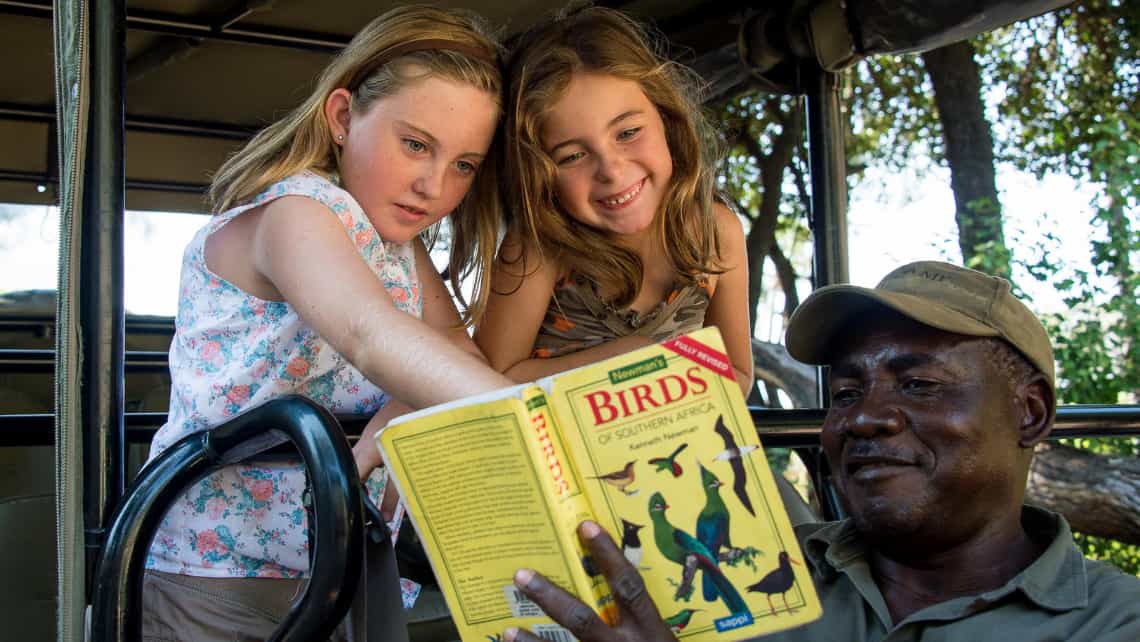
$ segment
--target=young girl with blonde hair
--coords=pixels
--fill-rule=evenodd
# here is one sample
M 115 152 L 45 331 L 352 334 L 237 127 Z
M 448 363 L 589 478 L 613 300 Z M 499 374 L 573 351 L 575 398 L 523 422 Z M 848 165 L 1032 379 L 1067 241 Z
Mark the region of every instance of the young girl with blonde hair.
M 503 192 L 507 200 L 508 230 L 495 265 L 487 314 L 474 336 L 493 366 L 519 382 L 578 366 L 705 326 L 718 325 L 743 391 L 753 386 L 747 302 L 748 270 L 741 222 L 714 194 L 717 140 L 702 115 L 693 72 L 666 59 L 638 23 L 614 10 L 589 7 L 566 13 L 522 36 L 508 65 Z
M 152 457 L 186 435 L 215 427 L 240 412 L 286 394 L 303 394 L 336 413 L 376 413 L 354 453 L 362 479 L 378 482 L 378 454 L 369 434 L 399 412 L 487 391 L 511 383 L 488 366 L 468 336 L 447 289 L 430 260 L 420 235 L 449 215 L 453 231 L 450 270 L 453 282 L 472 274 L 477 284 L 490 264 L 499 223 L 495 168 L 489 158 L 501 110 L 498 48 L 477 22 L 461 13 L 412 6 L 390 11 L 367 25 L 321 75 L 311 96 L 296 110 L 257 135 L 219 170 L 209 191 L 215 215 L 189 244 L 184 254 L 179 308 L 170 356 L 172 394 L 168 421 L 155 436 Z M 309 567 L 308 518 L 302 501 L 308 482 L 299 462 L 230 465 L 194 484 L 172 505 L 153 542 L 147 566 L 143 621 L 146 639 L 266 639 L 299 595 Z M 466 318 L 477 318 L 486 303 L 486 291 L 476 286 Z M 391 492 L 382 507 L 397 528 L 401 514 Z M 383 487 L 370 482 L 369 494 L 379 502 Z M 413 586 L 404 585 L 406 603 L 415 598 Z

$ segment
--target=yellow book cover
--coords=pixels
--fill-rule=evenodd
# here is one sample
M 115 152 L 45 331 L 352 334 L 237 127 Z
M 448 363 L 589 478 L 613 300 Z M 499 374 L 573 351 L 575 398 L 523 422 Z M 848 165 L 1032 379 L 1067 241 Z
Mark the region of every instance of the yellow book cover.
M 594 519 L 618 538 L 628 559 L 640 569 L 653 598 L 679 638 L 686 641 L 739 640 L 803 624 L 820 617 L 820 605 L 717 330 L 709 328 L 531 384 L 420 411 L 402 418 L 379 434 L 377 442 L 405 500 L 464 642 L 496 640 L 507 626 L 527 627 L 543 638 L 560 642 L 573 639 L 512 587 L 513 572 L 520 567 L 533 568 L 592 605 L 606 618 L 614 617 L 608 589 L 582 554 L 574 529 L 585 518 Z

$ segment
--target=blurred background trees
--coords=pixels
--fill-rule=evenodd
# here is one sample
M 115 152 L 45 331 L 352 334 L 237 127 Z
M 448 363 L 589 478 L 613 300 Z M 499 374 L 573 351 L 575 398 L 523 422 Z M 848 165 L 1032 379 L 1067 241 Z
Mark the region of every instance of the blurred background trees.
M 1140 388 L 1140 115 L 1140 3 L 1117 0 L 1082 0 L 1064 9 L 920 55 L 870 58 L 844 73 L 849 188 L 867 179 L 867 167 L 883 170 L 876 175 L 912 176 L 940 165 L 949 168 L 960 254 L 946 258 L 1011 279 L 1025 298 L 1030 281 L 1051 286 L 1063 299 L 1063 311 L 1039 311 L 1053 339 L 1058 365 L 1058 391 L 1061 403 L 1137 403 Z M 803 105 L 797 99 L 744 91 L 712 106 L 724 132 L 727 150 L 720 185 L 736 209 L 749 220 L 748 243 L 752 303 L 766 302 L 786 320 L 810 286 L 810 246 L 806 224 L 809 208 Z M 1134 574 L 1140 572 L 1140 438 L 1055 441 L 1040 448 L 1030 479 L 1029 500 L 1065 513 L 1087 554 L 1110 560 Z M 1073 227 L 1090 230 L 1087 262 L 1077 265 L 1059 260 L 1058 248 L 1066 229 L 1040 230 L 1029 244 L 1009 240 L 997 178 L 998 167 L 1011 167 L 1040 179 L 1061 173 L 1092 189 L 1091 220 Z M 773 406 L 814 404 L 813 372 L 794 363 L 774 340 L 753 342 L 760 388 L 752 401 Z M 1061 222 L 1082 214 L 1051 212 Z

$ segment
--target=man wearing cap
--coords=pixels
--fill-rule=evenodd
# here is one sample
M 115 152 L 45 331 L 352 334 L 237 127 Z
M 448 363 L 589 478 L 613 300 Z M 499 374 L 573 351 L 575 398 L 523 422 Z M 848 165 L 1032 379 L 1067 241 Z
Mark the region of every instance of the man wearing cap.
M 1068 525 L 1060 515 L 1022 504 L 1034 446 L 1050 433 L 1055 409 L 1054 366 L 1050 342 L 1039 320 L 1011 293 L 1008 281 L 942 262 L 917 262 L 896 269 L 872 289 L 839 284 L 815 291 L 792 316 L 787 333 L 787 350 L 800 361 L 830 366 L 829 389 L 831 403 L 820 440 L 849 517 L 841 522 L 804 524 L 796 529 L 824 607 L 821 620 L 763 640 L 829 641 L 979 640 L 1135 642 L 1140 639 L 1140 580 L 1101 562 L 1085 559 L 1074 545 Z M 526 570 L 516 576 L 517 585 L 585 641 L 670 639 L 634 571 L 596 525 L 585 524 L 581 531 L 596 560 L 606 570 L 623 616 L 616 629 L 607 628 L 583 606 Z M 511 631 L 505 639 L 536 640 L 532 635 Z

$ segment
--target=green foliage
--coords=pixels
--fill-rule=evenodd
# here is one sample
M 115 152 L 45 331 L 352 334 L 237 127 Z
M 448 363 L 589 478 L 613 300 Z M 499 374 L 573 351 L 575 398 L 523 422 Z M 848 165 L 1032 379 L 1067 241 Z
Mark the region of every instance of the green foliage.
M 845 73 L 843 97 L 848 109 L 849 131 L 847 137 L 848 158 L 869 159 L 893 169 L 926 169 L 923 164 L 931 165 L 942 159 L 941 127 L 935 106 L 933 89 L 921 61 L 917 56 L 901 55 L 897 56 L 878 56 L 865 59 Z
M 1037 247 L 1006 247 L 999 230 L 969 230 L 981 242 L 964 252 L 963 262 L 984 271 L 1007 274 L 1011 265 L 1020 273 L 1052 286 L 1062 294 L 1068 310 L 1043 319 L 1053 340 L 1058 367 L 1058 394 L 1062 403 L 1137 403 L 1140 392 L 1140 80 L 1140 2 L 1129 0 L 1083 0 L 1065 8 L 979 37 L 973 42 L 982 74 L 997 159 L 1038 175 L 1061 173 L 1098 188 L 1091 223 L 1096 232 L 1090 241 L 1088 269 L 1057 263 L 1059 239 L 1049 233 Z M 893 170 L 924 171 L 943 159 L 942 131 L 926 71 L 918 56 L 890 56 L 867 59 L 845 73 L 842 93 L 848 116 L 847 153 L 852 174 L 870 162 Z M 722 188 L 748 210 L 758 212 L 763 197 L 761 160 L 797 105 L 792 100 L 751 93 L 736 97 L 718 108 L 729 130 L 729 150 L 720 179 Z M 1112 561 L 1127 571 L 1140 575 L 1140 549 L 1079 534 L 1077 540 L 1087 555 Z M 1072 445 L 1103 454 L 1138 456 L 1140 439 L 1072 440 Z M 803 224 L 791 214 L 802 212 L 806 190 L 799 185 L 781 190 L 781 228 Z M 1000 224 L 999 203 L 971 202 L 967 209 L 977 215 L 964 223 Z M 768 453 L 776 471 L 787 465 L 786 453 Z M 805 167 L 802 150 L 792 163 Z M 750 137 L 755 145 L 743 145 L 741 135 Z
M 1092 171 L 1093 151 L 1115 141 L 1103 138 L 1105 133 L 1135 137 L 1135 116 L 1140 106 L 1140 76 L 1137 56 L 1140 51 L 1140 4 L 1124 0 L 1087 0 L 990 35 L 988 50 L 994 54 L 983 58 L 988 83 L 1005 95 L 999 106 L 1004 126 L 998 130 L 1000 156 L 1034 172 L 1059 171 L 1081 179 L 1091 177 L 1100 180 Z
M 1074 533 L 1074 539 L 1076 544 L 1088 557 L 1105 561 L 1111 563 L 1126 572 L 1140 577 L 1140 547 L 1128 545 L 1115 540 L 1105 539 L 1079 533 Z
M 752 89 L 735 96 L 714 107 L 713 117 L 725 137 L 725 153 L 721 163 L 718 187 L 744 210 L 740 213 L 755 220 L 764 197 L 762 159 L 756 153 L 767 154 L 792 119 L 792 112 L 801 109 L 800 101 L 794 97 L 771 96 Z M 780 218 L 776 229 L 781 232 L 794 231 L 796 240 L 807 240 L 809 234 L 804 219 L 807 211 L 803 199 L 808 197 L 792 179 L 792 184 L 782 186 L 780 193 Z M 802 145 L 793 161 L 793 169 L 800 171 L 807 165 Z
M 792 452 L 792 450 L 787 448 L 765 448 L 764 450 L 769 465 L 774 475 L 782 475 L 789 465 Z
M 1064 296 L 1069 312 L 1046 320 L 1054 338 L 1059 368 L 1059 395 L 1068 403 L 1133 403 L 1140 388 L 1140 302 L 1136 301 L 1140 286 L 1140 234 L 1136 222 L 1140 204 L 1140 120 L 1136 115 L 1140 102 L 1140 4 L 1121 0 L 1087 0 L 1065 9 L 1021 23 L 994 37 L 986 67 L 1005 93 L 1001 106 L 1006 158 L 1037 174 L 1059 170 L 1098 187 L 1091 223 L 1099 235 L 1089 240 L 1091 272 L 1053 264 L 1049 247 L 1037 248 L 1036 256 L 1023 263 L 1031 276 L 1052 284 Z
M 1002 126 L 998 142 L 999 156 L 1037 174 L 1059 171 L 1098 187 L 1091 224 L 1099 234 L 1089 241 L 1091 272 L 1055 264 L 1050 246 L 1057 241 L 1052 235 L 1020 263 L 1034 279 L 1052 284 L 1063 295 L 1068 311 L 1045 318 L 1058 362 L 1058 396 L 1063 403 L 1135 403 L 1140 389 L 1140 302 L 1136 301 L 1140 286 L 1140 234 L 1136 227 L 1140 201 L 1140 125 L 1136 115 L 1140 104 L 1140 3 L 1117 0 L 1089 0 L 1019 24 L 989 37 L 983 67 L 1004 96 L 999 106 Z M 1109 560 L 1129 572 L 1140 575 L 1140 548 L 1078 533 L 1077 542 L 1090 557 Z M 1071 445 L 1107 455 L 1138 456 L 1140 439 L 1071 439 Z

